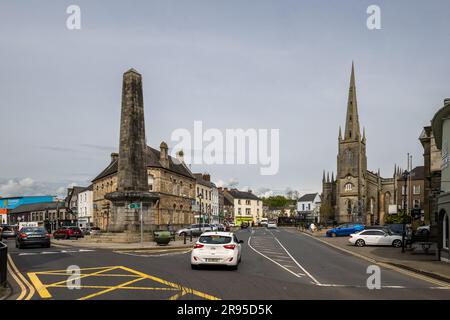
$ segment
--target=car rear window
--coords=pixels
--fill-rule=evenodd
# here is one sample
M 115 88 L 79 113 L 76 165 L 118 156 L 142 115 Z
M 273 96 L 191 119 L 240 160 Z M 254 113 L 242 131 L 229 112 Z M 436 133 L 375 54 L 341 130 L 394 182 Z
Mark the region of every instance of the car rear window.
M 25 233 L 30 232 L 39 232 L 44 233 L 46 232 L 44 228 L 36 227 L 25 227 L 21 229 L 21 232 Z
M 228 236 L 214 235 L 211 235 L 207 236 L 202 236 L 199 238 L 199 242 L 205 244 L 226 244 L 231 242 L 232 238 Z

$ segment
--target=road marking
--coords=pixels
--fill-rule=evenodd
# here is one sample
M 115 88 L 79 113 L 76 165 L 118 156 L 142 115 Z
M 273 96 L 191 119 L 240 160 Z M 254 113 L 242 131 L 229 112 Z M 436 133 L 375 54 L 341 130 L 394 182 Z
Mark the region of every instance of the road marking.
M 164 292 L 179 291 L 168 299 L 174 300 L 178 299 L 188 294 L 192 294 L 205 299 L 214 300 L 221 300 L 211 295 L 170 282 L 123 266 L 111 266 L 109 267 L 83 268 L 79 271 L 98 271 L 82 274 L 75 279 L 70 280 L 75 280 L 90 277 L 128 277 L 135 278 L 117 285 L 81 285 L 79 289 L 102 289 L 101 291 L 84 296 L 77 300 L 88 300 L 106 294 L 106 293 L 118 290 L 162 291 Z M 67 280 L 60 281 L 48 284 L 43 284 L 39 278 L 40 275 L 55 276 L 63 275 L 68 277 L 70 275 L 64 272 L 67 270 L 52 270 L 50 271 L 41 271 L 28 273 L 29 277 L 36 289 L 39 295 L 43 299 L 47 299 L 52 297 L 49 288 L 67 288 L 66 284 Z M 167 287 L 141 287 L 129 286 L 132 284 L 144 280 L 150 280 L 164 285 Z M 127 274 L 121 273 L 106 274 L 107 271 L 120 270 L 127 272 Z
M 311 275 L 304 267 L 300 265 L 297 261 L 287 250 L 276 237 L 274 237 L 275 239 L 285 251 L 291 258 L 299 268 L 303 270 L 303 271 L 315 284 L 320 285 L 320 282 Z
M 20 272 L 14 263 L 10 255 L 8 253 L 8 261 L 10 265 L 10 266 L 22 283 L 27 287 L 28 287 L 29 293 L 25 299 L 26 300 L 30 300 L 33 296 L 35 292 L 35 290 L 34 288 L 26 279 Z M 20 300 L 21 300 L 24 298 L 22 297 Z
M 405 270 L 383 262 L 376 261 L 376 260 L 357 253 L 351 251 L 340 247 L 318 238 L 303 232 L 301 233 L 327 245 L 334 248 L 347 253 L 364 260 L 368 261 L 372 263 L 383 267 L 386 269 L 390 269 L 409 276 L 415 278 L 423 280 L 427 282 L 432 283 L 441 287 L 448 288 L 450 289 L 450 287 L 447 283 L 440 281 L 434 279 L 429 277 L 418 274 L 414 272 Z
M 43 255 L 54 254 L 67 253 L 71 253 L 88 252 L 92 252 L 96 250 L 84 249 L 80 249 L 78 250 L 68 250 L 52 251 L 34 252 L 29 252 L 19 253 L 16 255 L 20 256 L 24 256 Z
M 36 275 L 35 273 L 28 273 L 30 280 L 36 289 L 36 290 L 41 297 L 41 298 L 46 299 L 51 298 L 51 295 L 46 288 L 39 279 Z
M 248 241 L 248 245 L 252 250 L 269 260 L 287 271 L 295 276 L 299 278 L 301 278 L 301 276 L 299 274 L 292 271 L 282 265 L 276 261 L 270 258 L 264 254 L 260 252 L 251 246 L 250 241 L 251 237 L 249 237 Z
M 26 287 L 14 272 L 9 262 L 9 256 L 8 259 L 8 271 L 19 286 L 21 290 L 21 292 L 19 296 L 18 296 L 16 300 L 22 300 L 25 295 L 27 291 Z

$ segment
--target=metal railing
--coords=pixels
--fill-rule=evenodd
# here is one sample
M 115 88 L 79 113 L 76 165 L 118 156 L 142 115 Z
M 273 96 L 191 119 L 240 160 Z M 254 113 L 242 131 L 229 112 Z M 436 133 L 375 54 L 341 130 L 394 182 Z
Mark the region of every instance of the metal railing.
M 7 283 L 7 261 L 8 249 L 7 245 L 0 241 L 0 286 L 1 286 L 5 287 Z

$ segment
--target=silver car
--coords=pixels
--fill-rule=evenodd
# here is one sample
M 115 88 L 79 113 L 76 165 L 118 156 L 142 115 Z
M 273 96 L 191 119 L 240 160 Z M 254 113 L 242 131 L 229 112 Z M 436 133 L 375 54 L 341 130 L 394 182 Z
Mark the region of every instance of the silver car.
M 12 238 L 16 237 L 16 232 L 14 228 L 15 227 L 9 226 L 3 226 L 2 228 L 1 235 L 1 239 L 5 239 Z

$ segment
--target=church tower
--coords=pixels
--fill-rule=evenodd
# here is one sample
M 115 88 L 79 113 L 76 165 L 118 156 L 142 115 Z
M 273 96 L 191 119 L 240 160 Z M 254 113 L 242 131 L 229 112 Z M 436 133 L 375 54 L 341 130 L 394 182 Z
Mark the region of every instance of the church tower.
M 357 103 L 354 66 L 352 62 L 346 117 L 345 130 L 343 136 L 339 128 L 337 166 L 337 181 L 336 190 L 337 220 L 340 222 L 364 222 L 364 209 L 367 191 L 366 188 L 367 160 L 366 153 L 366 141 L 365 132 L 361 135 Z

